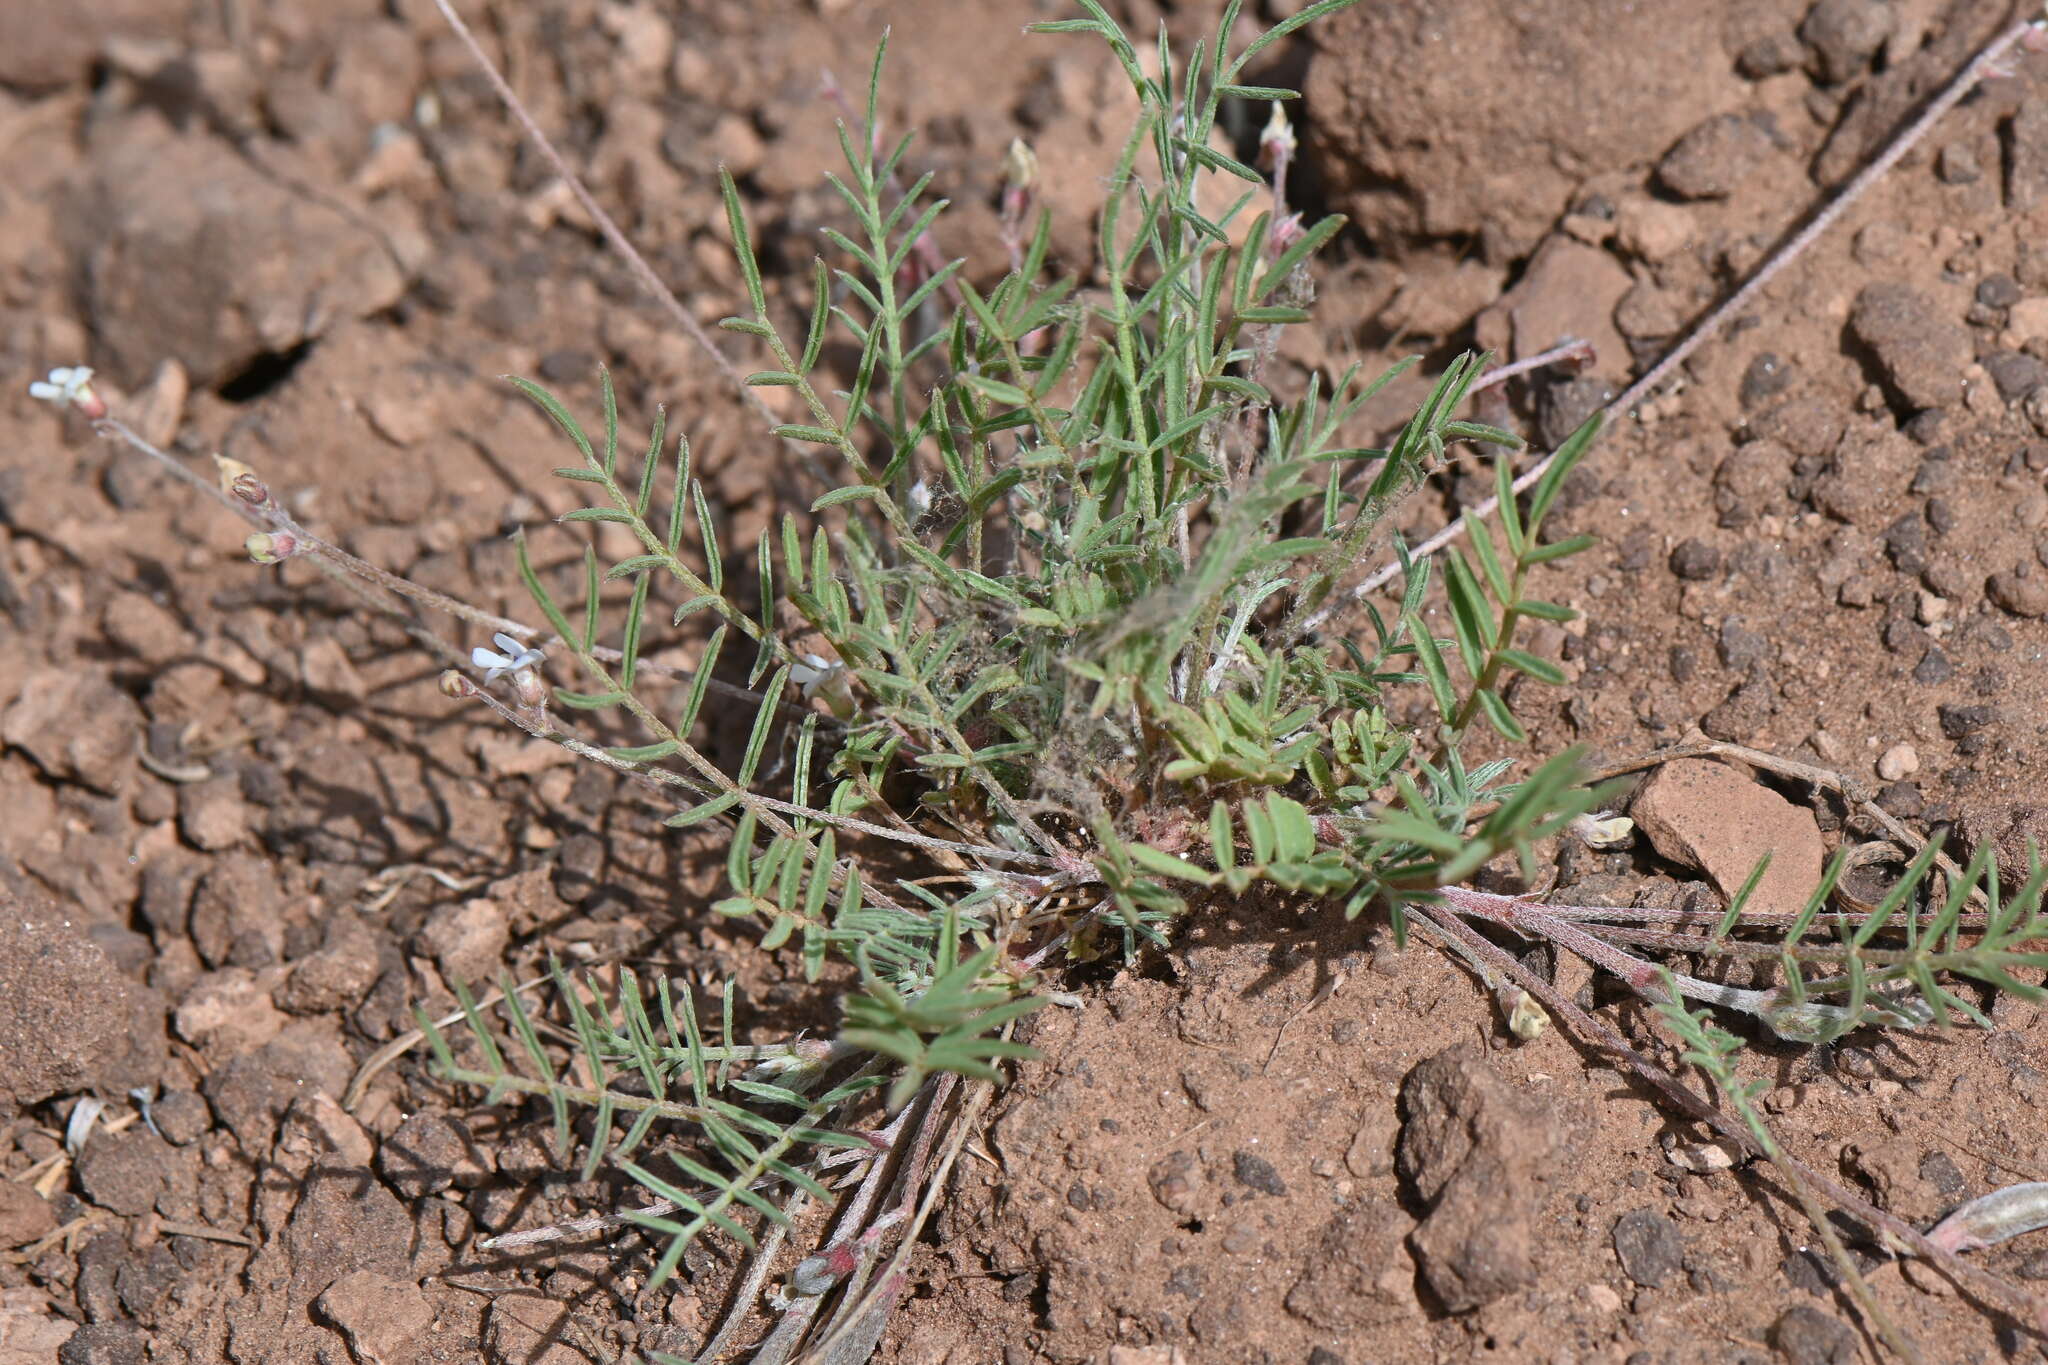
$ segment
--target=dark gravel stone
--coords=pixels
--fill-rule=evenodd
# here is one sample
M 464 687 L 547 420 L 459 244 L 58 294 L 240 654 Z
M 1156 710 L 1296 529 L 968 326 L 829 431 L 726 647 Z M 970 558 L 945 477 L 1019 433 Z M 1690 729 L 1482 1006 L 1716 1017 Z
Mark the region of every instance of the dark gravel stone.
M 2048 383 L 2048 365 L 2024 352 L 1999 351 L 1985 358 L 1981 363 L 1992 378 L 2001 398 L 2008 403 L 2018 400 L 2043 383 Z
M 1902 431 L 1912 440 L 1923 446 L 1930 445 L 1939 439 L 1939 434 L 1945 423 L 1946 415 L 1942 409 L 1929 409 L 1917 414 L 1902 427 Z
M 1947 655 L 1938 647 L 1929 647 L 1913 671 L 1912 676 L 1914 681 L 1923 685 L 1934 685 L 1948 680 L 1955 671 Z
M 1584 376 L 1548 386 L 1539 396 L 1538 433 L 1546 448 L 1553 449 L 1567 438 L 1593 414 L 1604 409 L 1619 396 L 1619 391 L 1611 381 L 1592 376 Z
M 1659 1287 L 1682 1268 L 1684 1253 L 1683 1239 L 1676 1226 L 1667 1216 L 1645 1207 L 1629 1212 L 1617 1220 L 1612 1235 L 1614 1249 L 1624 1271 L 1635 1284 L 1651 1288 Z
M 1694 650 L 1681 646 L 1672 646 L 1669 651 L 1669 672 L 1675 682 L 1683 683 L 1691 680 L 1697 673 L 1698 661 Z
M 1674 548 L 1669 559 L 1670 568 L 1679 578 L 1694 581 L 1710 579 L 1720 572 L 1722 565 L 1722 555 L 1717 548 L 1696 538 L 1688 538 Z
M 589 379 L 596 368 L 596 361 L 589 352 L 573 349 L 559 349 L 545 353 L 539 361 L 538 367 L 541 378 L 551 384 L 565 384 Z
M 1957 480 L 1955 461 L 1944 457 L 1935 457 L 1930 450 L 1929 456 L 1922 461 L 1910 489 L 1913 494 L 1922 496 L 1938 493 L 1953 487 Z
M 2008 308 L 2024 297 L 2018 283 L 2009 274 L 1995 273 L 1986 276 L 1978 282 L 1974 292 L 1975 301 L 1989 307 L 2001 309 Z
M 1924 641 L 1924 634 L 1914 622 L 1901 616 L 1890 621 L 1885 625 L 1882 638 L 1887 649 L 1894 653 L 1910 653 Z
M 1909 819 L 1918 818 L 1926 808 L 1924 796 L 1917 784 L 1910 780 L 1901 780 L 1882 789 L 1875 798 L 1876 804 L 1887 813 L 1899 819 Z
M 1766 658 L 1770 651 L 1769 643 L 1763 636 L 1742 626 L 1736 619 L 1723 624 L 1717 643 L 1717 654 L 1722 666 L 1734 669 L 1746 669 L 1753 663 Z
M 1233 1154 L 1233 1174 L 1239 1183 L 1256 1191 L 1278 1197 L 1286 1195 L 1287 1189 L 1276 1168 L 1265 1158 L 1246 1150 Z
M 1992 723 L 1996 716 L 1995 709 L 1989 705 L 1944 704 L 1938 707 L 1937 713 L 1943 734 L 1950 739 L 1960 739 L 1980 731 Z
M 1926 568 L 1927 529 L 1924 517 L 1917 513 L 1906 513 L 1889 525 L 1881 537 L 1893 566 L 1902 572 L 1917 575 Z
M 1791 384 L 1795 374 L 1794 367 L 1775 353 L 1763 352 L 1754 357 L 1746 368 L 1739 387 L 1739 401 L 1744 409 L 1753 408 L 1783 393 Z
M 1951 1157 L 1944 1151 L 1932 1150 L 1923 1157 L 1919 1169 L 1921 1177 L 1936 1188 L 1945 1199 L 1959 1201 L 1966 1197 L 1969 1191 L 1968 1182 Z
M 1978 644 L 1996 653 L 2010 652 L 2015 645 L 2011 634 L 1988 613 L 1980 613 L 1962 624 L 1956 633 L 1958 643 Z
M 1726 699 L 1701 718 L 1701 728 L 1712 738 L 1737 743 L 1747 743 L 1763 729 L 1776 710 L 1776 693 L 1766 671 L 1761 666 L 1752 668 L 1748 678 L 1730 693 Z
M 1850 1327 L 1816 1308 L 1800 1305 L 1786 1310 L 1771 1327 L 1771 1343 L 1790 1365 L 1853 1365 L 1860 1355 L 1856 1334 Z

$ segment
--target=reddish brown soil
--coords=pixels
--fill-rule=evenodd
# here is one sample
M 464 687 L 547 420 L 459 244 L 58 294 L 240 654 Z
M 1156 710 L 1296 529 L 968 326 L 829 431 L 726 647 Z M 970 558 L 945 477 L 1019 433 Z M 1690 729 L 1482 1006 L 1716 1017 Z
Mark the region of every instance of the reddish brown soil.
M 0 1363 L 81 1361 L 612 1360 L 638 1347 L 694 1351 L 731 1281 L 720 1251 L 693 1250 L 682 1287 L 639 1300 L 648 1254 L 633 1235 L 512 1260 L 475 1250 L 477 1235 L 617 1206 L 619 1187 L 552 1174 L 543 1114 L 447 1093 L 411 1057 L 382 1072 L 351 1117 L 336 1103 L 358 1063 L 467 978 L 533 975 L 552 953 L 736 988 L 755 1037 L 832 1025 L 828 997 L 706 909 L 722 856 L 665 830 L 642 797 L 437 695 L 437 661 L 306 572 L 254 568 L 221 509 L 26 397 L 49 366 L 91 362 L 118 408 L 204 473 L 215 449 L 255 466 L 302 518 L 375 562 L 491 609 L 527 615 L 505 534 L 572 506 L 558 441 L 496 375 L 533 374 L 588 411 L 600 360 L 618 375 L 631 425 L 664 401 L 690 432 L 733 545 L 749 546 L 777 503 L 776 455 L 718 377 L 602 250 L 422 0 L 183 7 L 83 0 L 11 17 L 0 78 L 0 907 Z M 1028 1064 L 962 1159 L 881 1353 L 905 1361 L 1838 1361 L 1873 1351 L 1768 1171 L 1686 1172 L 1674 1157 L 1701 1137 L 1559 1033 L 1512 1045 L 1490 994 L 1430 949 L 1395 953 L 1380 927 L 1257 900 L 1202 916 L 1171 954 L 1073 982 L 1081 1007 L 1046 1011 Z M 1603 542 L 1548 581 L 1586 620 L 1538 639 L 1574 680 L 1515 698 L 1542 753 L 1572 742 L 1618 757 L 1705 730 L 1849 772 L 1899 816 L 2023 845 L 2048 742 L 2048 76 L 2037 58 L 1973 98 L 1656 400 L 1611 427 L 1560 514 Z M 1388 0 L 1277 50 L 1268 77 L 1305 84 L 1303 194 L 1357 219 L 1320 276 L 1319 324 L 1286 342 L 1289 375 L 1481 342 L 1526 355 L 1572 332 L 1600 346 L 1591 375 L 1516 390 L 1511 420 L 1556 439 L 1706 308 L 2004 19 L 1997 4 L 1821 3 L 1737 4 Z M 742 180 L 778 301 L 808 302 L 801 271 L 840 207 L 818 178 L 837 156 L 819 72 L 857 89 L 881 27 L 894 24 L 883 116 L 955 205 L 943 246 L 1000 271 L 994 199 L 1009 138 L 1033 140 L 1064 259 L 1081 261 L 1123 112 L 1112 67 L 1085 42 L 1012 36 L 1058 8 L 1025 0 L 638 5 L 466 3 L 525 96 L 699 318 L 726 313 L 736 294 L 711 172 L 722 159 Z M 1788 1145 L 1922 1224 L 1970 1194 L 2048 1173 L 2039 1010 L 2002 1001 L 1992 1034 L 1756 1049 Z M 1935 1278 L 1873 1268 L 1883 1305 L 1938 1361 L 2034 1358 L 2035 1341 Z M 1578 899 L 1680 896 L 1683 873 L 1636 853 L 1561 859 Z M 1420 537 L 1484 489 L 1458 471 L 1403 514 Z M 82 1093 L 114 1102 L 75 1163 L 60 1135 Z M 2032 1238 L 1981 1258 L 2009 1275 L 2048 1277 Z M 1389 392 L 1359 436 L 1398 418 L 1414 384 Z M 134 1121 L 128 1088 L 153 1085 L 156 1133 Z M 1877 758 L 1904 743 L 1918 767 L 1880 781 Z M 1618 1024 L 1664 1055 L 1634 1006 L 1612 1006 Z M 541 530 L 539 553 L 564 568 L 574 544 Z M 1156 0 L 1129 0 L 1134 32 L 1153 31 Z M 1191 35 L 1204 6 L 1167 11 Z

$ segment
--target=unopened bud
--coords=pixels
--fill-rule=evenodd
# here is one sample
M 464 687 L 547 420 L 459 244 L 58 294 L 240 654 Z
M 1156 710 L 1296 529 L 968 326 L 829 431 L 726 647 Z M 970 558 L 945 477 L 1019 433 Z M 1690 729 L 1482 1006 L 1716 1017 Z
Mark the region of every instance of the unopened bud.
M 1021 139 L 1013 137 L 1008 147 L 1003 163 L 1003 174 L 1007 184 L 1014 189 L 1027 189 L 1034 183 L 1038 173 L 1038 161 L 1032 148 Z
M 236 476 L 232 481 L 229 490 L 232 495 L 253 507 L 260 507 L 270 503 L 270 493 L 266 485 L 252 472 L 246 472 Z
M 544 705 L 547 695 L 546 686 L 532 669 L 526 668 L 514 672 L 510 678 L 511 690 L 515 701 L 524 708 L 534 709 Z
M 220 489 L 225 494 L 236 495 L 236 484 L 244 477 L 255 479 L 255 473 L 251 467 L 241 461 L 216 453 L 214 457 Z
M 1271 115 L 1261 134 L 1259 146 L 1272 163 L 1292 156 L 1298 144 L 1282 102 L 1274 100 Z
M 465 700 L 473 698 L 478 694 L 478 689 L 470 680 L 458 670 L 450 669 L 444 671 L 440 676 L 438 682 L 439 689 L 444 696 L 452 700 Z
M 789 1291 L 796 1296 L 812 1297 L 821 1295 L 856 1268 L 858 1261 L 851 1248 L 839 1244 L 802 1261 L 792 1270 L 788 1282 Z
M 296 536 L 287 530 L 267 533 L 253 533 L 245 540 L 245 547 L 252 561 L 262 564 L 275 563 L 299 554 L 303 548 Z

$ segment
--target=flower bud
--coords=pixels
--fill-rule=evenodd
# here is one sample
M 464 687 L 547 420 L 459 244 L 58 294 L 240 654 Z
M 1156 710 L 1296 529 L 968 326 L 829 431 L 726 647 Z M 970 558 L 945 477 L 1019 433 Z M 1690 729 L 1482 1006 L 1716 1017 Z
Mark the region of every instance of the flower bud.
M 521 706 L 528 709 L 536 709 L 544 705 L 547 697 L 546 685 L 531 668 L 523 668 L 511 674 L 510 681 L 513 698 Z
M 237 482 L 244 477 L 255 478 L 254 471 L 247 464 L 215 452 L 214 459 L 220 489 L 224 494 L 235 495 Z
M 448 669 L 441 674 L 438 681 L 439 689 L 444 696 L 452 700 L 465 700 L 478 696 L 478 689 L 470 680 L 458 670 Z
M 1260 149 L 1270 163 L 1275 164 L 1284 159 L 1290 159 L 1297 149 L 1298 143 L 1282 102 L 1275 99 L 1272 103 L 1270 119 L 1260 133 Z
M 1021 139 L 1012 137 L 1002 164 L 1002 172 L 1007 185 L 1016 189 L 1027 189 L 1034 183 L 1038 173 L 1038 161 L 1032 148 Z
M 245 547 L 251 559 L 258 564 L 275 563 L 299 554 L 303 548 L 294 534 L 288 531 L 265 532 L 253 533 L 245 540 Z

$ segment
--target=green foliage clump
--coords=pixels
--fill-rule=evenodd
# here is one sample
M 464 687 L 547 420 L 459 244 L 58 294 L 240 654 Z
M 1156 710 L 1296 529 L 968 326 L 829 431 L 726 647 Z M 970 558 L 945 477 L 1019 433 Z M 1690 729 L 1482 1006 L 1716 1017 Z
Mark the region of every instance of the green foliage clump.
M 1265 178 L 1210 144 L 1226 103 L 1293 98 L 1240 79 L 1266 45 L 1344 1 L 1313 4 L 1230 57 L 1236 3 L 1183 67 L 1161 41 L 1154 76 L 1102 8 L 1083 0 L 1089 17 L 1039 26 L 1104 40 L 1136 89 L 1140 108 L 1100 216 L 1094 289 L 1048 273 L 1050 221 L 1041 214 L 1008 274 L 983 293 L 957 260 L 930 268 L 916 249 L 946 209 L 925 176 L 900 184 L 909 138 L 883 148 L 874 137 L 880 53 L 868 86 L 865 128 L 840 128 L 846 230 L 827 233 L 841 260 L 815 263 L 806 321 L 772 306 L 733 181 L 722 186 L 747 307 L 723 323 L 764 353 L 747 385 L 791 391 L 805 418 L 775 428 L 797 468 L 835 471 L 804 515 L 786 514 L 751 547 L 724 546 L 685 442 L 667 457 L 659 418 L 637 473 L 624 463 L 609 376 L 599 439 L 538 385 L 516 381 L 573 441 L 581 462 L 556 471 L 597 498 L 563 520 L 625 526 L 637 552 L 608 564 L 588 550 L 582 608 L 564 607 L 520 554 L 527 583 L 584 679 L 555 705 L 625 714 L 643 741 L 592 755 L 669 787 L 681 808 L 668 823 L 729 830 L 728 891 L 715 910 L 759 925 L 763 948 L 794 947 L 813 980 L 844 963 L 851 994 L 823 1089 L 732 1074 L 733 1043 L 706 1044 L 687 1000 L 654 1023 L 629 989 L 611 1014 L 576 1016 L 593 1091 L 569 1094 L 536 1044 L 524 1080 L 495 1054 L 451 1076 L 597 1107 L 595 1142 L 681 1211 L 662 1270 L 707 1226 L 739 1235 L 738 1206 L 781 1219 L 760 1181 L 810 1189 L 837 1116 L 878 1086 L 895 1109 L 935 1073 L 994 1080 L 1015 1020 L 1040 1004 L 1044 965 L 1167 942 L 1176 921 L 1260 882 L 1358 914 L 1376 901 L 1395 915 L 1590 808 L 1566 755 L 1513 782 L 1508 761 L 1467 762 L 1471 726 L 1523 740 L 1504 688 L 1514 673 L 1558 683 L 1556 667 L 1516 645 L 1521 623 L 1573 615 L 1531 592 L 1535 570 L 1587 543 L 1545 540 L 1545 517 L 1596 425 L 1577 432 L 1524 503 L 1508 490 L 1514 435 L 1456 417 L 1485 360 L 1458 359 L 1386 449 L 1343 444 L 1361 406 L 1407 364 L 1363 383 L 1357 368 L 1288 396 L 1265 382 L 1278 330 L 1308 321 L 1309 261 L 1342 224 L 1278 219 Z M 1446 559 L 1450 635 L 1439 640 L 1424 621 L 1430 574 L 1389 531 L 1388 514 L 1462 442 L 1498 449 L 1501 539 L 1472 524 L 1472 555 Z M 688 1168 L 702 1188 L 681 1190 L 629 1160 L 661 1104 L 704 1122 L 719 1161 Z M 1398 613 L 1364 608 L 1363 639 L 1317 637 L 1311 616 L 1389 554 L 1407 573 Z M 755 698 L 741 758 L 728 770 L 704 751 L 714 671 Z M 657 595 L 671 627 L 705 639 L 692 681 L 679 689 L 640 663 Z M 836 379 L 822 364 L 831 337 L 850 339 L 857 359 Z M 1205 215 L 1210 178 L 1240 187 L 1224 212 Z M 623 1141 L 612 1133 L 629 1108 L 607 1076 L 641 1094 Z M 543 703 L 527 717 L 537 732 L 559 734 Z M 736 548 L 753 571 L 726 578 Z M 603 590 L 629 582 L 622 610 Z

